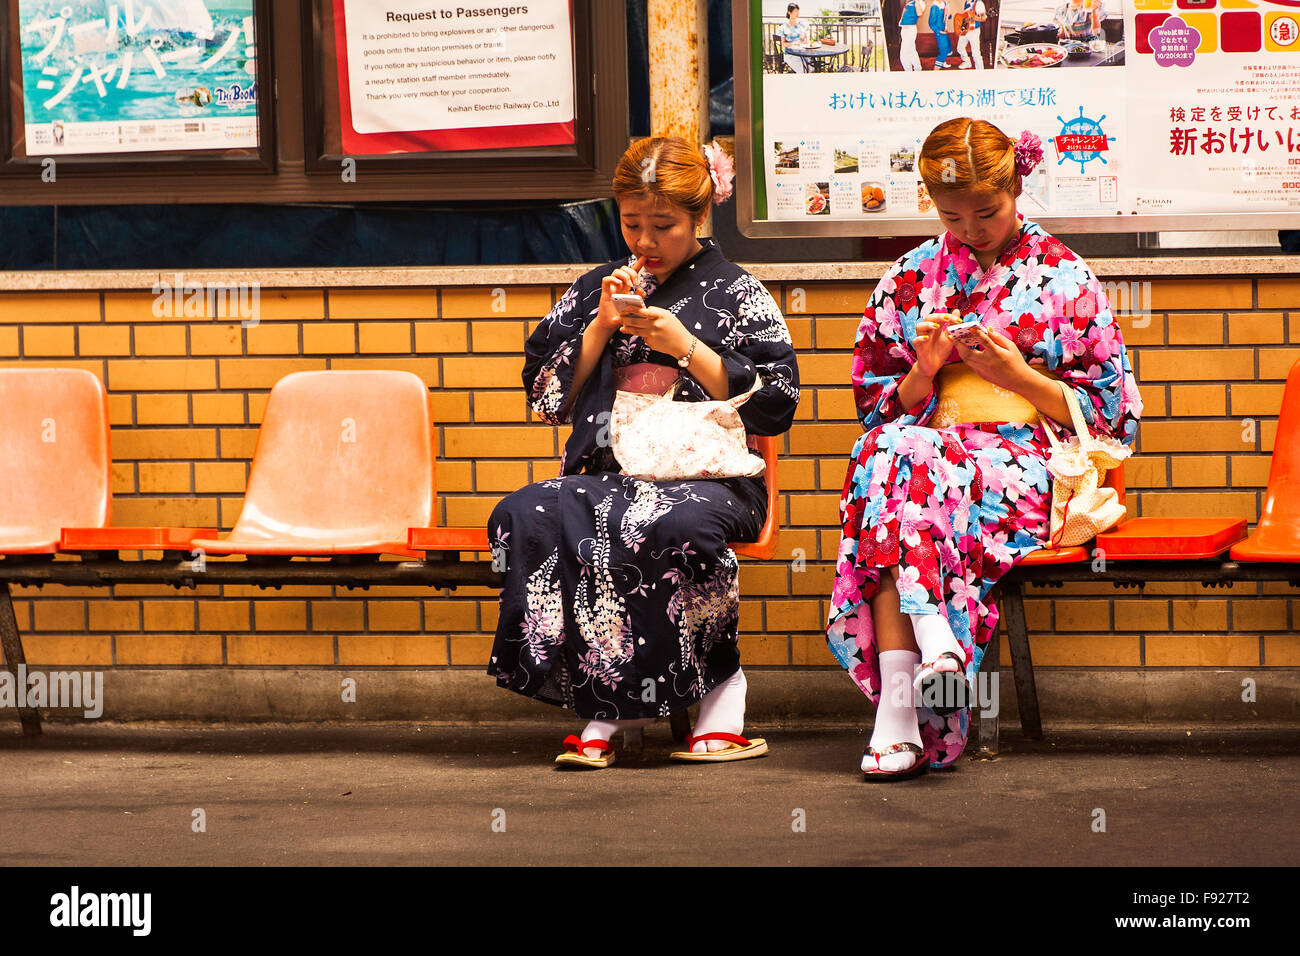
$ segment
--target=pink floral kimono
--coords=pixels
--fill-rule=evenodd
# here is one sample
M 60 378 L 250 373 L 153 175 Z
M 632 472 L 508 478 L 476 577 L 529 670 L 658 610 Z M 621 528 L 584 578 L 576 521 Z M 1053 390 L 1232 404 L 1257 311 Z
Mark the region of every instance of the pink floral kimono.
M 1079 257 L 1027 219 L 1019 236 L 985 274 L 970 248 L 946 233 L 905 254 L 879 282 L 864 312 L 853 357 L 852 376 L 857 411 L 865 431 L 853 447 L 841 501 L 842 534 L 827 630 L 829 648 L 872 702 L 879 703 L 880 672 L 869 600 L 877 592 L 881 574 L 897 564 L 901 611 L 905 613 L 943 613 L 966 654 L 966 677 L 972 684 L 999 619 L 995 603 L 985 603 L 994 584 L 1025 555 L 1044 546 L 1048 533 L 1051 497 L 1046 461 L 1051 452 L 1041 425 L 987 422 L 926 427 L 938 404 L 933 390 L 912 408 L 902 408 L 896 390 L 917 359 L 910 343 L 918 320 L 958 309 L 967 320 L 977 315 L 1018 345 L 1028 363 L 1056 373 L 1074 389 L 1093 433 L 1133 444 L 1142 406 L 1118 325 L 1097 279 Z M 961 754 L 969 731 L 969 711 L 963 708 L 943 718 L 923 706 L 918 710 L 923 743 L 932 767 L 948 766 Z

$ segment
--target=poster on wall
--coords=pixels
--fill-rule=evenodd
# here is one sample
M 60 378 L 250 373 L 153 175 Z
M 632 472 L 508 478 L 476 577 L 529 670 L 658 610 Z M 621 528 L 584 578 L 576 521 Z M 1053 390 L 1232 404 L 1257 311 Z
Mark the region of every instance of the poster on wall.
M 1025 182 L 1019 208 L 1032 218 L 1085 220 L 1102 229 L 1106 218 L 1300 211 L 1300 0 L 1110 0 L 844 0 L 836 8 L 791 10 L 785 0 L 747 0 L 753 77 L 750 129 L 762 131 L 751 139 L 756 220 L 860 223 L 859 234 L 893 235 L 900 221 L 931 218 L 933 207 L 915 163 L 924 139 L 939 122 L 961 115 L 987 119 L 1014 137 L 1029 130 L 1043 142 L 1045 160 Z
M 575 111 L 571 0 L 531 0 L 520 4 L 446 3 L 431 0 L 333 0 L 343 152 L 352 155 L 516 148 L 573 144 Z
M 253 0 L 120 0 L 72 3 L 67 0 L 17 0 L 26 154 L 34 156 L 258 148 L 257 41 Z

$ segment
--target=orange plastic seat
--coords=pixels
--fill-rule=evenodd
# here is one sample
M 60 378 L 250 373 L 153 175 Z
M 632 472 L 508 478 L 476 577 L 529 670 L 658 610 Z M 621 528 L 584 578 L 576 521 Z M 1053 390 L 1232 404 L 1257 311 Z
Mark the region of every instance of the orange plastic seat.
M 223 539 L 196 538 L 192 544 L 210 554 L 283 555 L 397 554 L 418 557 L 408 546 L 408 528 L 430 525 L 436 502 L 430 394 L 421 379 L 410 372 L 382 370 L 335 370 L 291 373 L 273 387 L 259 432 L 242 511 L 229 536 Z
M 56 552 L 63 527 L 82 525 L 104 526 L 110 520 L 111 504 L 109 429 L 106 392 L 98 377 L 83 369 L 37 368 L 0 368 L 0 510 L 0 554 L 32 554 Z
M 778 477 L 777 436 L 750 436 L 749 445 L 762 453 L 765 463 L 765 478 L 768 496 L 767 518 L 755 542 L 731 542 L 730 547 L 737 556 L 745 556 L 761 560 L 769 560 L 776 554 L 779 528 L 778 503 L 779 488 Z
M 1115 529 L 1097 536 L 1096 545 L 1104 551 L 1108 559 L 1200 559 L 1218 557 L 1246 536 L 1246 520 L 1242 518 L 1142 517 L 1128 520 Z
M 434 552 L 454 551 L 459 552 L 486 552 L 491 551 L 487 528 L 420 527 L 408 529 L 408 544 L 411 551 Z
M 143 527 L 67 527 L 62 530 L 58 550 L 66 552 L 93 551 L 133 551 L 137 550 L 192 551 L 196 538 L 212 538 L 218 534 L 217 528 Z
M 1087 561 L 1090 557 L 1088 550 L 1085 546 L 1073 546 L 1062 548 L 1046 548 L 1031 552 L 1015 564 L 1016 567 L 1030 567 L 1035 566 L 1069 564 Z
M 1246 562 L 1300 562 L 1300 359 L 1290 369 L 1282 400 L 1264 504 L 1257 527 L 1248 538 L 1231 549 L 1231 559 Z

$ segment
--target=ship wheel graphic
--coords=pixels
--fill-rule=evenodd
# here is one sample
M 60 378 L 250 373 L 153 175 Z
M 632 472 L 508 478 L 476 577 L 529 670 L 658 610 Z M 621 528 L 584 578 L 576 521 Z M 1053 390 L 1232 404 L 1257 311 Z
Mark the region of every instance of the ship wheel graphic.
M 1062 123 L 1061 136 L 1079 136 L 1090 137 L 1095 141 L 1099 140 L 1104 143 L 1115 141 L 1115 137 L 1107 137 L 1101 123 L 1107 117 L 1103 114 L 1095 120 L 1085 117 L 1083 111 L 1083 106 L 1079 108 L 1079 116 L 1068 121 L 1058 115 L 1057 119 Z M 1105 164 L 1107 161 L 1099 149 L 1084 149 L 1082 150 L 1067 150 L 1060 153 L 1058 165 L 1071 161 L 1080 163 L 1080 173 L 1085 171 L 1086 163 L 1095 159 Z

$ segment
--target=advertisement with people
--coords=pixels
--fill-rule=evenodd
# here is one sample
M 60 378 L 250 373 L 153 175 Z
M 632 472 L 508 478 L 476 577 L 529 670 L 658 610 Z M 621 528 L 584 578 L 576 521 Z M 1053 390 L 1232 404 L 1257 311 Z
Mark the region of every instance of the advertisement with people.
M 857 221 L 881 224 L 933 215 L 933 206 L 913 162 L 925 133 L 955 115 L 977 117 L 1040 140 L 1047 159 L 1023 183 L 1022 207 L 1033 216 L 1091 219 L 1100 226 L 1102 217 L 1284 211 L 1300 208 L 1300 179 L 1292 171 L 1300 159 L 1300 105 L 1293 101 L 1300 84 L 1300 10 L 1280 0 L 1235 0 L 1229 9 L 1186 0 L 884 0 L 870 17 L 825 10 L 808 18 L 800 8 L 751 0 L 749 16 L 762 18 L 761 114 L 764 143 L 753 151 L 763 219 Z M 783 56 L 802 43 L 838 44 L 865 19 L 878 31 L 886 54 L 878 69 L 791 69 Z M 836 63 L 834 54 L 811 58 Z

